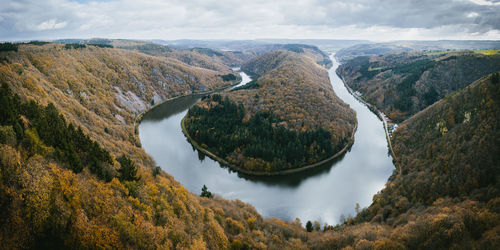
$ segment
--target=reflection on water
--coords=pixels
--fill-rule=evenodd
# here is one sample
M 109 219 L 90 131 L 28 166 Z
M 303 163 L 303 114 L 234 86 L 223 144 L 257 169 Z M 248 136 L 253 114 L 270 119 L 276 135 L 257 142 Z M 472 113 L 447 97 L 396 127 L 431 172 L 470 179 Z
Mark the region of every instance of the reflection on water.
M 241 72 L 239 72 L 242 78 L 242 81 L 238 84 L 237 85 L 232 87 L 231 89 L 232 89 L 242 86 L 251 81 L 251 78 L 245 73 L 241 71 L 240 70 L 239 68 L 236 69 L 239 71 Z
M 202 97 L 198 95 L 192 95 L 190 96 L 180 97 L 157 106 L 143 115 L 143 120 L 148 122 L 153 121 L 160 121 L 173 115 L 180 113 L 184 113 L 187 109 L 189 107 L 196 103 Z
M 236 198 L 251 204 L 265 217 L 277 217 L 292 220 L 298 217 L 304 222 L 308 220 L 317 220 L 323 223 L 337 224 L 341 214 L 352 216 L 357 202 L 363 207 L 370 205 L 374 194 L 383 188 L 394 168 L 391 157 L 387 153 L 387 146 L 382 122 L 375 115 L 348 93 L 342 82 L 334 72 L 338 65 L 334 60 L 334 65 L 329 72 L 331 82 L 336 94 L 353 108 L 357 112 L 358 128 L 355 137 L 355 142 L 347 153 L 324 166 L 291 175 L 267 177 L 256 177 L 239 174 L 225 167 L 194 149 L 187 141 L 181 130 L 180 123 L 188 108 L 200 99 L 195 96 L 179 98 L 159 106 L 146 114 L 139 126 L 142 146 L 155 160 L 158 165 L 192 192 L 199 194 L 203 185 L 207 186 L 211 192 L 226 198 Z

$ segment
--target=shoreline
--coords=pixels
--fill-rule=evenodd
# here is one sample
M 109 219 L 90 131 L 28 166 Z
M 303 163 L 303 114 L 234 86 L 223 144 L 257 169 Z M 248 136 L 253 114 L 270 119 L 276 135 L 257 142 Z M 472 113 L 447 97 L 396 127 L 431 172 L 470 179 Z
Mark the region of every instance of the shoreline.
M 241 80 L 237 81 L 237 82 L 230 85 L 203 92 L 196 93 L 184 94 L 173 97 L 163 100 L 159 103 L 155 104 L 141 112 L 134 118 L 133 132 L 134 136 L 139 141 L 139 145 L 140 145 L 139 130 L 138 126 L 139 126 L 144 114 L 165 103 L 171 101 L 175 100 L 179 98 L 190 96 L 204 95 L 209 94 L 216 92 L 222 91 L 229 88 L 233 87 L 241 83 L 243 81 Z
M 383 116 L 381 111 L 373 105 L 365 101 L 358 96 L 354 94 L 354 91 L 349 87 L 344 79 L 341 75 L 336 72 L 335 72 L 337 75 L 342 81 L 344 85 L 350 94 L 357 100 L 366 106 L 367 106 L 369 110 L 373 112 L 380 120 L 382 120 L 384 127 L 384 129 L 390 152 L 393 159 L 393 162 L 400 175 L 402 174 L 402 170 L 400 166 L 398 166 L 397 162 L 397 158 L 392 147 L 392 142 L 390 136 L 388 132 L 388 127 L 387 122 Z
M 260 172 L 243 169 L 234 164 L 229 163 L 229 162 L 206 149 L 202 147 L 194 140 L 190 136 L 187 132 L 185 125 L 186 114 L 181 121 L 181 126 L 183 134 L 185 135 L 191 145 L 209 157 L 223 165 L 228 167 L 233 170 L 247 175 L 256 176 L 272 176 L 287 175 L 297 173 L 323 165 L 337 158 L 346 152 L 348 148 L 352 146 L 354 142 L 354 136 L 357 129 L 357 120 L 353 130 L 351 136 L 348 143 L 339 151 L 333 155 L 321 161 L 315 163 L 300 167 L 291 169 L 287 169 L 273 172 Z

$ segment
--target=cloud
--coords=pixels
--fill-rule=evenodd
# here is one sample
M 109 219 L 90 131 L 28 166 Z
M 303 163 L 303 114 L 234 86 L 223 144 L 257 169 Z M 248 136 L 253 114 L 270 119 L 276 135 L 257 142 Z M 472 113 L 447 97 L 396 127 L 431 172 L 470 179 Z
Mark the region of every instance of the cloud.
M 151 0 L 138 1 L 132 0 L 80 1 L 58 0 L 8 0 L 0 8 L 0 39 L 45 39 L 71 37 L 98 37 L 147 39 L 152 38 L 168 39 L 191 38 L 216 38 L 246 39 L 270 37 L 307 38 L 353 38 L 365 35 L 364 39 L 391 39 L 401 37 L 397 34 L 404 34 L 412 39 L 432 39 L 500 38 L 500 2 L 495 0 L 444 0 L 440 1 L 422 0 L 353 0 L 349 1 L 315 0 L 290 1 L 286 0 L 254 0 L 250 1 L 220 0 L 171 0 L 167 1 Z M 348 34 L 346 31 L 358 33 Z
M 37 31 L 51 30 L 55 29 L 59 29 L 64 28 L 67 24 L 68 23 L 64 21 L 62 22 L 57 22 L 57 20 L 55 19 L 50 19 L 39 24 L 32 28 L 32 30 Z

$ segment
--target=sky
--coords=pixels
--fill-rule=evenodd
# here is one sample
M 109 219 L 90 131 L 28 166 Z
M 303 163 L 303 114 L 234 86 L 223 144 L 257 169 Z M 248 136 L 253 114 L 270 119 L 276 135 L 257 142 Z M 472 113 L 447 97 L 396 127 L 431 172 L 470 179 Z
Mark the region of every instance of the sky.
M 352 0 L 348 1 L 326 0 L 247 0 L 241 1 L 223 0 L 39 0 L 0 0 L 0 40 L 5 41 L 36 40 L 46 40 L 66 38 L 96 38 L 153 39 L 173 40 L 178 39 L 250 39 L 273 38 L 308 39 L 357 39 L 377 41 L 400 40 L 500 40 L 500 0 Z

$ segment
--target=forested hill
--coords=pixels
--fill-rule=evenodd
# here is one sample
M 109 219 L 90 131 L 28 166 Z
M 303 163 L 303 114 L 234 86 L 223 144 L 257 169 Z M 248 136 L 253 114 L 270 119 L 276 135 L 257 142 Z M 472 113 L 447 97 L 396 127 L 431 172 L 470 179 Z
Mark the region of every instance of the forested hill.
M 273 247 L 278 248 L 304 247 L 306 234 L 300 223 L 286 223 L 280 220 L 265 220 L 250 206 L 241 202 L 224 200 L 217 198 L 201 198 L 189 192 L 166 173 L 160 170 L 139 145 L 134 132 L 135 115 L 151 106 L 152 102 L 173 96 L 211 89 L 232 84 L 220 78 L 223 73 L 190 66 L 176 60 L 149 56 L 138 52 L 89 45 L 85 46 L 37 43 L 16 45 L 2 44 L 0 55 L 0 105 L 0 241 L 5 249 L 29 248 L 56 249 L 81 248 L 87 249 L 106 248 L 155 249 L 159 248 L 226 249 L 233 245 L 251 248 Z
M 361 93 L 364 100 L 376 106 L 390 117 L 398 122 L 407 118 L 449 94 L 461 89 L 483 76 L 500 70 L 500 54 L 495 50 L 489 51 L 435 52 L 418 52 L 404 53 L 367 57 L 358 57 L 348 61 L 340 66 L 337 72 L 352 89 Z
M 175 59 L 149 56 L 138 52 L 109 48 L 102 48 L 89 45 L 85 47 L 74 44 L 63 45 L 55 44 L 34 45 L 30 44 L 19 44 L 16 52 L 12 51 L 4 52 L 0 55 L 2 59 L 0 66 L 0 80 L 9 83 L 14 92 L 18 93 L 23 99 L 32 100 L 37 100 L 44 104 L 52 102 L 62 111 L 67 119 L 79 125 L 96 131 L 95 137 L 112 148 L 122 146 L 109 142 L 109 137 L 114 136 L 126 142 L 137 143 L 132 135 L 134 131 L 132 127 L 123 126 L 133 124 L 135 116 L 146 110 L 154 104 L 166 99 L 179 95 L 202 92 L 232 84 L 237 80 L 226 81 L 221 77 L 225 74 L 230 74 L 231 71 L 214 71 L 187 65 Z M 114 132 L 105 133 L 105 128 Z
M 498 72 L 477 81 L 464 89 L 448 96 L 402 123 L 393 135 L 394 149 L 398 165 L 403 166 L 403 175 L 411 175 L 417 172 L 423 172 L 434 173 L 433 185 L 424 185 L 420 188 L 415 188 L 418 199 L 423 203 L 430 204 L 438 197 L 445 196 L 457 197 L 471 195 L 478 199 L 488 200 L 500 195 L 499 190 L 487 190 L 495 187 L 500 179 L 500 81 Z M 424 180 L 433 179 L 416 175 L 416 179 Z
M 170 58 L 174 58 L 189 65 L 213 70 L 224 71 L 231 67 L 236 67 L 240 66 L 250 59 L 257 56 L 273 50 L 285 50 L 306 55 L 314 59 L 317 63 L 326 67 L 331 67 L 332 63 L 328 55 L 315 46 L 303 44 L 291 44 L 255 43 L 241 44 L 241 46 L 217 46 L 213 47 L 197 46 L 178 46 L 177 42 L 173 47 L 165 45 L 165 41 L 158 41 L 158 43 L 147 41 L 123 39 L 115 39 L 93 38 L 91 39 L 64 39 L 56 40 L 56 42 L 67 44 L 82 45 L 87 45 L 111 48 L 117 48 L 138 51 L 145 54 Z M 47 43 L 45 42 L 35 42 L 34 43 Z M 233 43 L 238 45 L 238 42 Z M 203 45 L 203 42 L 198 45 Z
M 343 48 L 336 53 L 335 56 L 339 61 L 343 63 L 358 56 L 373 56 L 385 54 L 390 54 L 413 51 L 447 51 L 470 50 L 481 50 L 500 49 L 500 41 L 492 40 L 449 40 L 427 41 L 409 41 L 397 41 L 378 43 L 359 43 L 349 47 Z
M 317 47 L 315 46 L 303 44 L 270 44 L 266 45 L 262 45 L 248 48 L 243 51 L 257 53 L 255 54 L 259 55 L 263 54 L 269 51 L 273 51 L 282 50 L 293 52 L 305 55 L 311 58 L 318 64 L 328 68 L 332 66 L 332 63 L 328 55 Z
M 359 216 L 365 220 L 384 222 L 392 226 L 397 233 L 393 237 L 410 248 L 449 248 L 455 246 L 462 248 L 494 249 L 500 245 L 500 167 L 500 86 L 499 73 L 482 78 L 464 89 L 445 98 L 405 121 L 394 134 L 393 142 L 397 165 L 402 167 L 402 175 L 394 177 L 382 192 L 374 197 L 374 202 L 366 212 Z
M 75 44 L 96 46 L 103 47 L 118 48 L 128 50 L 138 51 L 145 54 L 155 56 L 164 57 L 181 61 L 189 65 L 217 71 L 227 71 L 229 67 L 238 66 L 255 55 L 255 52 L 226 51 L 222 51 L 214 49 L 204 48 L 179 49 L 173 48 L 160 44 L 146 41 L 123 39 L 112 39 L 95 38 L 91 39 L 65 39 L 57 40 L 57 42 L 68 44 Z
M 339 249 L 349 246 L 359 249 L 498 249 L 500 245 L 500 91 L 500 77 L 497 73 L 482 78 L 464 89 L 439 101 L 407 120 L 394 132 L 393 141 L 396 164 L 402 168 L 401 176 L 396 170 L 382 191 L 374 196 L 372 205 L 358 213 L 356 218 L 347 220 L 345 224 L 319 236 L 308 246 L 319 249 L 325 249 L 332 246 Z
M 191 109 L 186 120 L 188 132 L 197 142 L 226 160 L 247 170 L 266 173 L 303 166 L 320 161 L 337 152 L 349 143 L 356 123 L 355 112 L 336 96 L 330 84 L 327 71 L 308 56 L 288 51 L 271 51 L 255 58 L 243 65 L 242 69 L 258 78 L 242 88 L 223 94 L 222 97 L 212 96 Z M 246 138 L 257 125 L 262 127 L 250 138 Z M 277 141 L 284 145 L 275 145 Z M 216 125 L 215 130 L 209 130 Z M 234 134 L 242 136 L 229 136 Z

